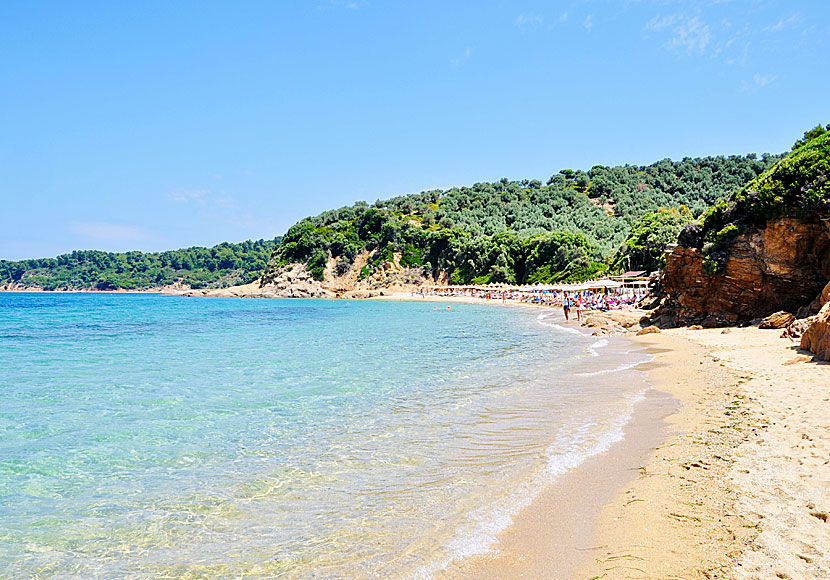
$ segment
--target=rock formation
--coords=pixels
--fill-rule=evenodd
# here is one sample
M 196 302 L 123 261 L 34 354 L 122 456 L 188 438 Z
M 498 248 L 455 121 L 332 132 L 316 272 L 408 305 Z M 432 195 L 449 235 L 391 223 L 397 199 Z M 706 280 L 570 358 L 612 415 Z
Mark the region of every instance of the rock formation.
M 669 300 L 671 313 L 678 322 L 697 322 L 708 319 L 732 323 L 746 322 L 781 310 L 794 313 L 811 302 L 830 279 L 830 224 L 818 218 L 808 221 L 791 218 L 770 219 L 762 228 L 756 227 L 737 237 L 731 246 L 721 272 L 710 274 L 704 272 L 704 258 L 702 249 L 678 247 L 668 257 L 662 281 L 662 290 Z
M 264 292 L 278 298 L 298 297 L 313 298 L 369 298 L 390 292 L 411 290 L 427 282 L 433 282 L 430 272 L 425 272 L 423 268 L 407 268 L 400 265 L 400 255 L 394 255 L 392 260 L 378 264 L 368 275 L 365 266 L 375 257 L 373 252 L 363 251 L 357 256 L 347 270 L 338 272 L 336 260 L 330 258 L 324 270 L 322 280 L 315 280 L 304 264 L 269 265 L 259 282 L 259 292 Z
M 812 322 L 805 330 L 800 343 L 801 348 L 814 353 L 820 360 L 830 361 L 830 302 L 827 302 L 821 309 Z
M 685 227 L 678 240 L 678 247 L 668 255 L 661 282 L 665 300 L 652 318 L 665 325 L 701 323 L 704 327 L 748 322 L 781 310 L 804 317 L 817 311 L 816 297 L 830 280 L 830 131 L 797 145 L 789 155 L 734 194 L 709 209 L 698 223 Z
M 778 311 L 768 316 L 761 321 L 759 325 L 759 329 L 779 329 L 788 327 L 795 322 L 796 318 L 793 314 L 785 311 Z

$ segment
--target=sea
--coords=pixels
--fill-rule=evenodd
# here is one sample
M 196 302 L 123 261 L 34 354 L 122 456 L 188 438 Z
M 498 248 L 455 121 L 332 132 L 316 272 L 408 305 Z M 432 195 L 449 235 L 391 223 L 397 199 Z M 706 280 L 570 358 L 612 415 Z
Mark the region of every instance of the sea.
M 281 578 L 301 579 L 370 578 L 428 579 L 468 557 L 499 550 L 497 537 L 545 486 L 621 439 L 635 407 L 649 388 L 645 374 L 635 368 L 650 355 L 622 339 L 594 337 L 561 319 L 561 309 L 417 301 L 273 300 L 167 297 L 153 294 L 0 293 L 0 578 L 196 579 Z

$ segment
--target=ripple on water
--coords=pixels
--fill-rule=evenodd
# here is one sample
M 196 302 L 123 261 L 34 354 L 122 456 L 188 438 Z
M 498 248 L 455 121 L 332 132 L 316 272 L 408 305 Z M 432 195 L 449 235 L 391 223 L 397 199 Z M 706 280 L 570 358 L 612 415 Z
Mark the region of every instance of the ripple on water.
M 593 339 L 557 323 L 559 313 L 458 304 L 450 313 L 433 311 L 430 304 L 320 301 L 182 300 L 150 296 L 60 295 L 0 295 L 1 318 L 0 383 L 5 385 L 0 414 L 0 565 L 13 577 L 99 577 L 324 578 L 421 577 L 463 556 L 492 549 L 494 537 L 545 483 L 616 441 L 643 385 L 639 372 L 620 368 L 635 356 L 613 341 Z

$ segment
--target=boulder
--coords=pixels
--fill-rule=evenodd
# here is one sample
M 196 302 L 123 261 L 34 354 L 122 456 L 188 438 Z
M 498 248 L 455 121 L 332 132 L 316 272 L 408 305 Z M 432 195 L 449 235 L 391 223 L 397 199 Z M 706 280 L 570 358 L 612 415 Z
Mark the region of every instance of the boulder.
M 786 328 L 792 324 L 796 319 L 794 315 L 788 312 L 780 311 L 766 317 L 760 322 L 759 327 L 761 329 L 777 329 Z
M 822 308 L 818 314 L 812 319 L 812 323 L 807 327 L 802 336 L 800 344 L 801 348 L 813 353 L 821 360 L 830 361 L 830 302 L 828 302 Z
M 801 337 L 809 326 L 815 321 L 815 315 L 810 317 L 796 320 L 786 328 L 790 336 L 796 336 Z
M 651 325 L 653 326 L 648 326 L 642 329 L 636 333 L 637 336 L 641 335 L 645 335 L 655 333 L 660 333 L 661 331 L 657 326 Z

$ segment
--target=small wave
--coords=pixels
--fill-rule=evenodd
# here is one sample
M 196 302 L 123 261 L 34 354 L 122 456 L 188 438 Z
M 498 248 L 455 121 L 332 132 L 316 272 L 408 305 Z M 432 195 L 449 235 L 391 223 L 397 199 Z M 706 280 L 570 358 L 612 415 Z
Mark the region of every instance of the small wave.
M 431 580 L 437 571 L 445 569 L 455 562 L 471 557 L 493 552 L 499 534 L 513 524 L 515 515 L 531 504 L 545 486 L 556 480 L 560 476 L 578 467 L 591 457 L 605 452 L 615 443 L 623 440 L 625 428 L 632 418 L 634 405 L 644 398 L 645 389 L 626 397 L 628 401 L 627 410 L 613 418 L 610 422 L 603 420 L 602 423 L 611 427 L 592 437 L 590 431 L 600 424 L 594 421 L 588 421 L 568 436 L 561 435 L 547 450 L 547 461 L 543 471 L 520 486 L 506 498 L 472 513 L 473 524 L 453 537 L 447 544 L 451 554 L 442 560 L 433 562 L 418 569 L 412 578 Z M 574 450 L 561 452 L 563 447 L 570 447 Z M 585 448 L 577 449 L 587 444 Z
M 557 330 L 566 332 L 580 336 L 585 336 L 584 334 L 575 328 L 564 326 L 554 323 L 548 323 L 546 324 L 543 322 L 544 325 Z
M 603 421 L 609 428 L 595 436 L 595 438 L 587 448 L 559 453 L 555 452 L 562 447 L 561 442 L 548 449 L 547 473 L 553 481 L 559 476 L 577 467 L 590 458 L 605 452 L 614 444 L 623 440 L 625 436 L 625 428 L 631 420 L 634 412 L 634 406 L 645 398 L 646 388 L 637 392 L 626 395 L 628 401 L 627 410 L 617 415 L 609 422 Z M 597 423 L 586 423 L 578 432 L 580 438 L 585 439 L 590 437 L 588 430 L 592 427 L 596 427 Z M 572 436 L 573 447 L 580 443 Z
M 576 328 L 567 326 L 563 326 L 555 322 L 547 320 L 556 314 L 552 312 L 546 312 L 544 313 L 540 313 L 537 317 L 537 321 L 541 324 L 548 327 L 580 336 L 585 336 L 587 335 Z
M 609 345 L 607 339 L 600 339 L 593 344 L 588 348 L 588 352 L 594 357 L 599 356 L 597 349 L 605 347 Z
M 573 451 L 557 455 L 549 458 L 547 466 L 547 473 L 554 478 L 563 474 L 577 467 L 590 458 L 606 451 L 615 443 L 623 440 L 624 436 L 623 428 L 630 418 L 629 414 L 624 421 L 615 421 L 611 429 L 598 438 L 594 444 L 587 449 L 579 451 Z
M 508 497 L 470 513 L 472 521 L 469 526 L 459 532 L 446 543 L 449 553 L 445 557 L 420 567 L 410 578 L 419 580 L 432 580 L 436 572 L 447 569 L 453 563 L 467 558 L 492 552 L 498 535 L 513 523 L 513 517 L 532 502 L 545 485 L 538 477 L 521 485 Z
M 574 328 L 562 326 L 557 324 L 551 324 L 550 326 L 555 329 L 567 332 L 578 335 L 579 336 L 584 336 L 584 334 L 578 330 Z
M 595 376 L 619 372 L 632 369 L 642 364 L 653 361 L 655 357 L 652 355 L 648 355 L 645 359 L 621 364 L 614 368 L 610 369 L 605 369 L 592 372 L 582 373 L 577 373 L 576 376 Z

